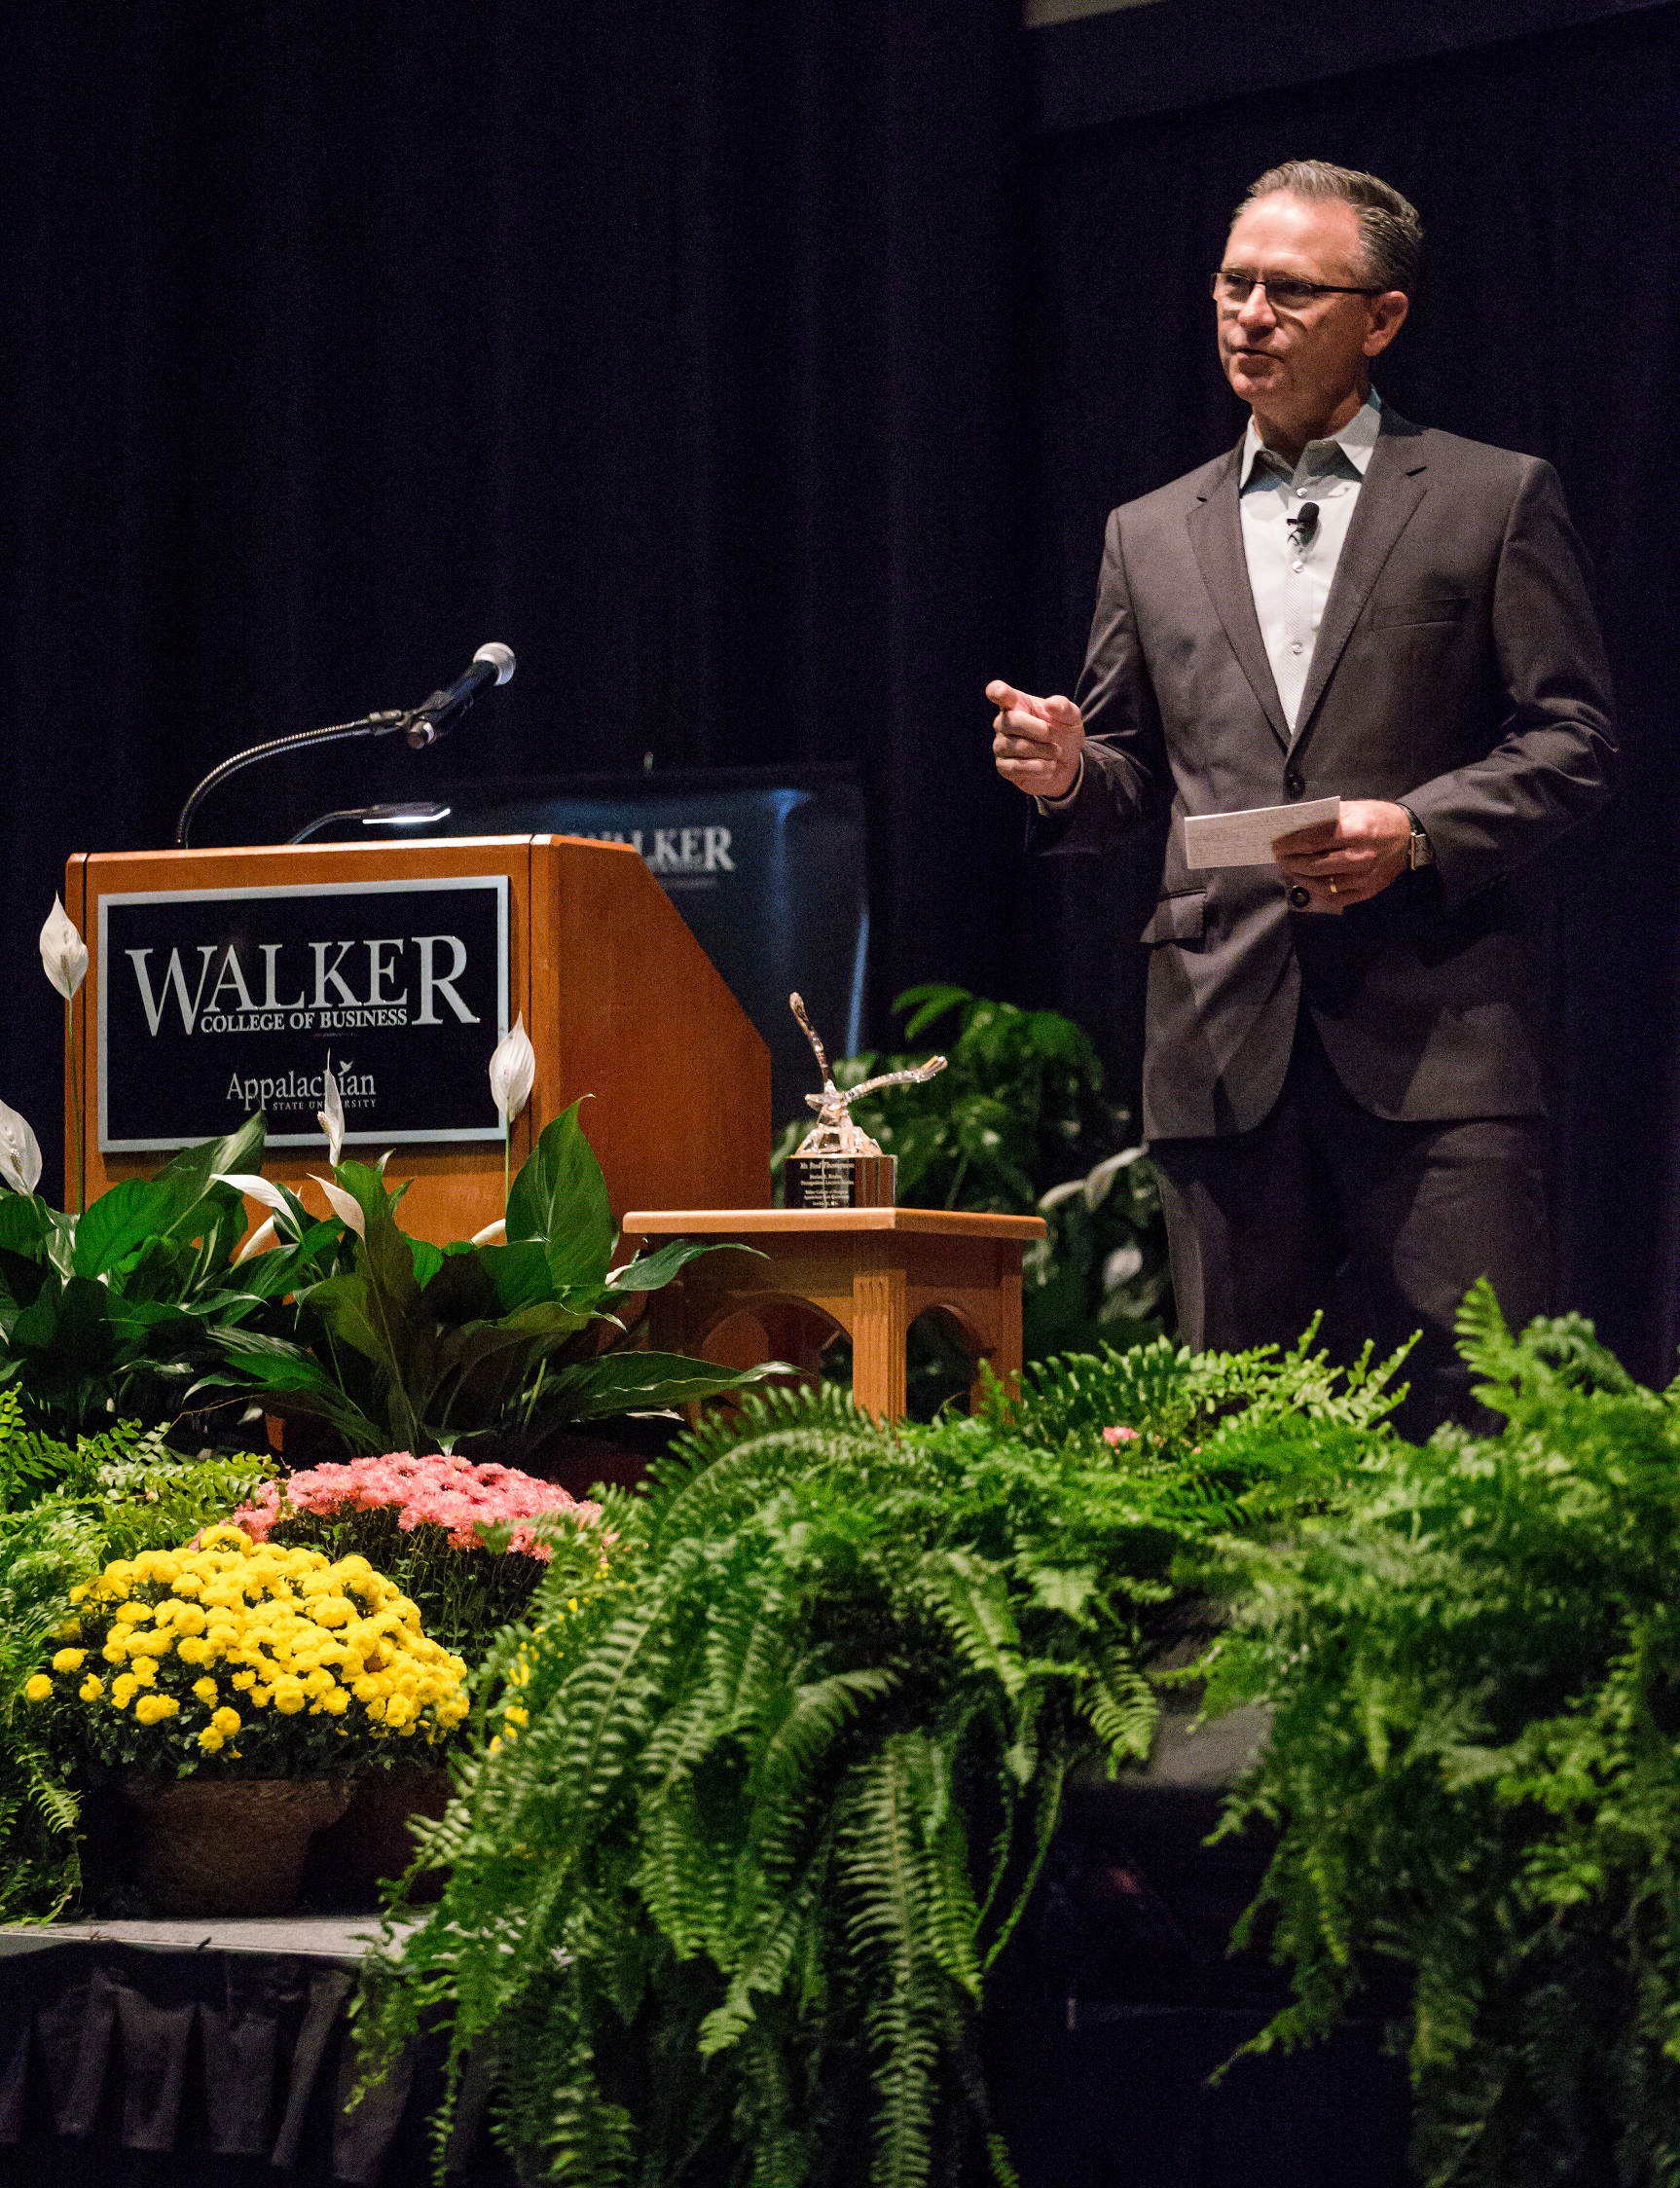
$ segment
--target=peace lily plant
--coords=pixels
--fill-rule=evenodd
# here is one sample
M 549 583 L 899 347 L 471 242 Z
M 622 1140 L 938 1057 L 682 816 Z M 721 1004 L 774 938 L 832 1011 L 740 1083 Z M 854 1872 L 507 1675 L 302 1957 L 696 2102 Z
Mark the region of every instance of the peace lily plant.
M 386 1155 L 373 1166 L 347 1157 L 343 1092 L 328 1059 L 319 1114 L 331 1174 L 313 1174 L 329 1213 L 315 1217 L 292 1188 L 261 1175 L 266 1128 L 260 1112 L 228 1136 L 180 1151 L 152 1180 L 128 1179 L 63 1214 L 39 1197 L 42 1152 L 26 1118 L 0 1102 L 0 1390 L 16 1387 L 33 1427 L 88 1435 L 119 1418 L 158 1427 L 196 1449 L 245 1441 L 258 1410 L 310 1416 L 328 1427 L 350 1454 L 446 1450 L 489 1431 L 527 1447 L 567 1421 L 672 1407 L 761 1379 L 636 1344 L 638 1295 L 662 1288 L 700 1248 L 681 1241 L 621 1262 L 603 1180 L 573 1107 L 548 1125 L 517 1177 L 506 1155 L 506 1216 L 476 1239 L 439 1246 L 404 1233 L 396 1219 L 407 1185 L 385 1185 Z M 506 1147 L 534 1083 L 535 1056 L 521 1018 L 497 1044 L 489 1068 Z M 41 933 L 42 963 L 70 1008 L 87 971 L 87 948 L 58 902 Z M 247 1201 L 266 1212 L 247 1238 Z
M 440 1247 L 401 1231 L 396 1215 L 408 1185 L 385 1185 L 386 1155 L 374 1167 L 344 1156 L 345 1121 L 341 1090 L 328 1064 L 319 1117 L 333 1175 L 311 1174 L 343 1230 L 332 1271 L 296 1292 L 297 1328 L 282 1334 L 244 1323 L 218 1333 L 225 1368 L 204 1377 L 197 1393 L 237 1392 L 275 1411 L 312 1418 L 334 1431 L 351 1453 L 449 1451 L 486 1432 L 530 1445 L 570 1421 L 655 1410 L 731 1391 L 782 1370 L 776 1363 L 742 1374 L 702 1360 L 645 1350 L 634 1342 L 636 1295 L 659 1289 L 704 1248 L 682 1240 L 617 1264 L 618 1241 L 603 1175 L 579 1122 L 579 1102 L 546 1127 L 517 1177 L 508 1174 L 504 1217 L 473 1238 Z M 312 1222 L 297 1193 L 252 1172 L 225 1171 L 215 1181 L 270 1208 L 262 1232 L 297 1253 L 312 1235 Z M 536 1060 L 521 1017 L 496 1046 L 488 1069 L 508 1149 L 512 1122 L 529 1102 Z

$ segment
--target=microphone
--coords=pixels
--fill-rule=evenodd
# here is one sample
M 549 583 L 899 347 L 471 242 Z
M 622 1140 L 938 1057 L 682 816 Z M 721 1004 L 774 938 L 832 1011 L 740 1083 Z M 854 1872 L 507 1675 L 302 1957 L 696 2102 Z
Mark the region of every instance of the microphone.
M 487 684 L 504 685 L 515 672 L 515 656 L 507 645 L 493 641 L 480 647 L 468 669 L 449 686 L 435 692 L 415 711 L 406 729 L 408 746 L 419 750 L 437 741 Z
M 1304 552 L 1316 535 L 1320 518 L 1319 505 L 1314 500 L 1302 503 L 1296 517 L 1290 520 L 1289 529 L 1292 542 L 1297 554 Z

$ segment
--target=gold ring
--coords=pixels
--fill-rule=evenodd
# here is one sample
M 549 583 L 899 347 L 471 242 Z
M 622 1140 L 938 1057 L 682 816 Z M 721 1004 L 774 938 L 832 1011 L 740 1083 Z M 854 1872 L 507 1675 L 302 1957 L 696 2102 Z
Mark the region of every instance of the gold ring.
M 1329 894 L 1333 897 L 1336 893 L 1336 886 L 1333 879 L 1329 884 Z

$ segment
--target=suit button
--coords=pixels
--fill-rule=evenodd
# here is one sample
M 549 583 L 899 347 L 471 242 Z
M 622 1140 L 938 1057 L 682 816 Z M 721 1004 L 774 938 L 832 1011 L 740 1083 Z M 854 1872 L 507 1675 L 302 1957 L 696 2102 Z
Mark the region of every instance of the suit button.
M 1291 888 L 1288 893 L 1288 900 L 1293 907 L 1298 910 L 1305 910 L 1311 903 L 1311 893 L 1304 887 L 1297 885 Z
M 1292 800 L 1299 799 L 1304 793 L 1306 786 L 1302 778 L 1297 772 L 1292 769 L 1286 775 L 1284 784 L 1287 797 Z

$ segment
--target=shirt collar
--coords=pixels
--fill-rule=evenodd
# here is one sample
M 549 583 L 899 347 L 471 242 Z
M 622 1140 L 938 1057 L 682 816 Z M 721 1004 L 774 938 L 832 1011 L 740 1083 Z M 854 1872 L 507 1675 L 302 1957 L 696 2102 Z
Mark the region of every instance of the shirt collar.
M 1309 443 L 1292 475 L 1284 459 L 1264 448 L 1251 415 L 1242 445 L 1239 491 L 1248 485 L 1258 462 L 1278 475 L 1310 477 L 1324 470 L 1326 453 L 1333 447 L 1364 479 L 1381 429 L 1381 400 L 1373 388 L 1358 412 L 1339 432 L 1325 440 Z

